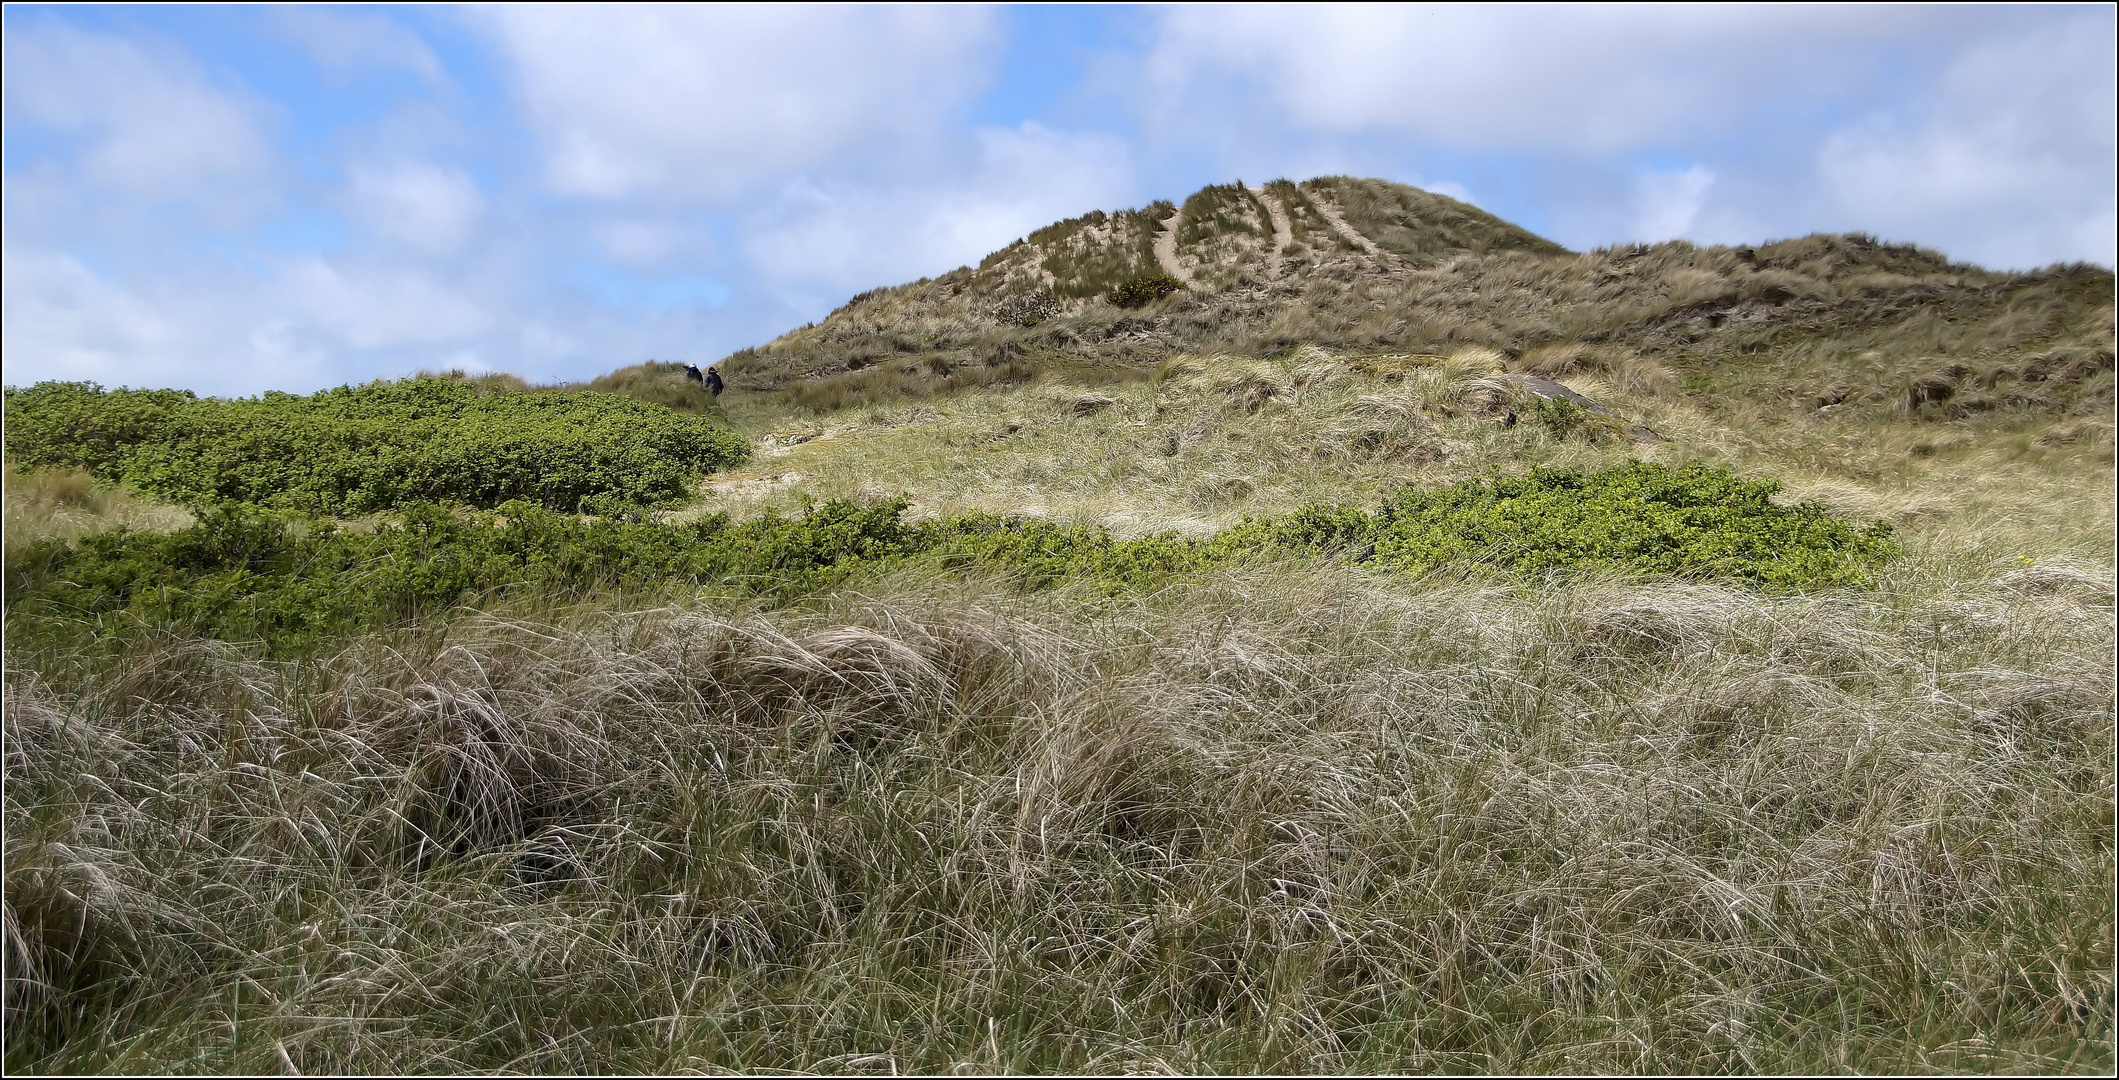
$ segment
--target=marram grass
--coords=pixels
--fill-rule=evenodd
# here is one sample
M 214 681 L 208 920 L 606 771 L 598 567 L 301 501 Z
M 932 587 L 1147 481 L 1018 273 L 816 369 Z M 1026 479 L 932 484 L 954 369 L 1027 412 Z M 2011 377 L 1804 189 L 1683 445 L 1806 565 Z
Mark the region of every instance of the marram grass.
M 1045 591 L 915 567 L 795 609 L 706 602 L 649 610 L 516 604 L 420 633 L 382 632 L 297 664 L 181 633 L 145 633 L 114 661 L 10 648 L 5 676 L 8 1071 L 1614 1071 L 2107 1071 L 2113 1066 L 2113 633 L 2110 571 L 2030 566 L 1970 579 L 1906 561 L 1869 591 L 1777 596 L 1707 584 L 1580 581 L 1560 592 L 1395 578 L 1316 561 L 1246 564 L 1155 592 Z

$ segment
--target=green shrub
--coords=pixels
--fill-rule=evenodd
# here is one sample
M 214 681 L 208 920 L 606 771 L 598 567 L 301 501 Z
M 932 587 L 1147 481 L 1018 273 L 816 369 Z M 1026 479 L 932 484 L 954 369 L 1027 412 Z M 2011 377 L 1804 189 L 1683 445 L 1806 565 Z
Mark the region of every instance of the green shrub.
M 19 467 L 76 467 L 164 498 L 191 504 L 234 500 L 311 514 L 355 515 L 429 500 L 489 507 L 518 498 L 569 511 L 590 495 L 650 504 L 683 496 L 697 476 L 747 459 L 747 441 L 704 419 L 616 395 L 591 392 L 486 393 L 463 379 L 419 378 L 329 390 L 305 397 L 271 392 L 257 399 L 203 399 L 181 391 L 104 390 L 91 383 L 45 383 L 6 390 L 6 457 Z
M 1442 566 L 1478 563 L 1534 572 L 1566 568 L 1604 568 L 1645 576 L 1733 580 L 1776 591 L 1864 584 L 1874 566 L 1898 553 L 1886 523 L 1858 527 L 1811 502 L 1785 508 L 1770 501 L 1780 488 L 1775 480 L 1744 480 L 1722 469 L 1695 462 L 1678 468 L 1637 462 L 1594 474 L 1541 469 L 1526 477 L 1462 483 L 1436 492 L 1409 492 L 1384 506 L 1377 519 L 1372 559 L 1393 570 L 1418 574 Z
M 1154 273 L 1138 276 L 1122 282 L 1112 290 L 1109 299 L 1113 305 L 1123 308 L 1138 308 L 1176 292 L 1182 288 L 1182 284 L 1168 274 Z
M 363 533 L 230 502 L 206 513 L 191 527 L 165 534 L 120 531 L 89 536 L 73 547 L 53 540 L 31 546 L 8 565 L 5 587 L 9 625 L 67 632 L 66 624 L 104 629 L 133 623 L 188 628 L 229 640 L 262 640 L 278 652 L 297 650 L 321 638 L 423 618 L 503 589 L 521 587 L 564 602 L 604 589 L 654 595 L 706 585 L 786 598 L 828 590 L 868 564 L 908 554 L 918 546 L 913 530 L 902 522 L 903 501 L 864 506 L 836 501 L 795 520 L 771 516 L 732 526 L 724 514 L 681 525 L 652 524 L 623 513 L 587 521 L 517 500 L 490 514 L 459 515 L 433 504 L 408 507 L 400 521 Z
M 1618 421 L 1590 410 L 1567 398 L 1531 396 L 1525 407 L 1530 419 L 1545 427 L 1556 439 L 1598 443 L 1623 431 Z
M 1860 528 L 1813 505 L 1777 506 L 1775 482 L 1743 480 L 1715 467 L 1634 464 L 1590 475 L 1558 470 L 1401 495 L 1374 512 L 1322 505 L 1242 524 L 1206 540 L 1168 533 L 1121 541 L 1102 529 L 973 513 L 915 524 L 903 521 L 904 501 L 823 504 L 801 518 L 765 517 L 734 525 L 724 515 L 686 524 L 657 525 L 629 506 L 595 496 L 584 503 L 602 517 L 588 522 L 517 500 L 490 514 L 458 515 L 434 506 L 412 506 L 399 522 L 364 534 L 229 504 L 174 534 L 117 532 L 31 546 L 6 569 L 10 629 L 73 633 L 135 623 L 193 629 L 223 638 L 266 641 L 275 651 L 296 650 L 327 636 L 426 617 L 514 586 L 565 602 L 605 589 L 659 596 L 708 588 L 788 601 L 830 590 L 866 570 L 924 555 L 955 567 L 993 567 L 1036 589 L 1070 578 L 1098 581 L 1113 589 L 1152 589 L 1227 562 L 1260 557 L 1331 557 L 1405 574 L 1480 565 L 1525 572 L 1598 568 L 1640 576 L 1731 580 L 1774 591 L 1862 584 L 1876 565 L 1896 554 L 1885 525 Z

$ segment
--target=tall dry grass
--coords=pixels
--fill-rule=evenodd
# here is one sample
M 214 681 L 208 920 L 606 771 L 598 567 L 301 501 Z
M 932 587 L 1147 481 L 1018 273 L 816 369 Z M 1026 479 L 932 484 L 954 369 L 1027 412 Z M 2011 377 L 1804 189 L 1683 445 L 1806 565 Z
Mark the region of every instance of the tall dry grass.
M 31 541 L 49 538 L 72 540 L 92 533 L 120 527 L 159 531 L 174 530 L 190 523 L 192 515 L 183 508 L 143 497 L 127 488 L 98 482 L 83 469 L 18 470 L 11 462 L 0 469 L 5 488 L 0 490 L 5 551 L 10 554 Z
M 863 295 L 822 321 L 730 358 L 737 387 L 760 392 L 900 362 L 966 369 L 1017 357 L 1086 359 L 1104 364 L 1150 366 L 1176 351 L 1262 356 L 1310 343 L 1344 351 L 1448 352 L 1467 347 L 1490 347 L 1517 361 L 1568 350 L 1616 376 L 1710 406 L 1737 403 L 1776 423 L 1832 426 L 1881 417 L 1945 425 L 1997 415 L 2034 421 L 2069 416 L 2109 442 L 2113 387 L 2113 289 L 2110 271 L 2082 264 L 2009 274 L 1951 262 L 1934 252 L 1856 234 L 1704 248 L 1681 241 L 1571 253 L 1446 197 L 1376 181 L 1330 178 L 1269 186 L 1291 219 L 1290 262 L 1278 263 L 1254 198 L 1239 188 L 1213 186 L 1188 199 L 1176 257 L 1202 286 L 1140 311 L 1125 311 L 1077 290 L 1055 316 L 1020 326 L 994 317 L 1011 299 L 1066 284 L 1082 265 L 1139 266 L 1141 230 L 1081 218 L 1040 231 L 971 268 Z M 1342 213 L 1386 254 L 1371 257 L 1325 223 L 1327 205 Z M 905 391 L 898 380 L 876 380 L 874 401 Z
M 7 1065 L 10 1071 L 839 1071 L 2107 1071 L 2113 1066 L 2113 620 L 2109 566 L 2003 566 L 1970 580 L 1916 559 L 1873 592 L 1773 599 L 1706 586 L 1379 581 L 1313 564 L 1252 568 L 1150 596 L 1018 595 L 998 585 L 913 571 L 806 607 L 494 612 L 432 637 L 378 636 L 300 666 L 261 663 L 234 646 L 175 638 L 138 641 L 115 663 L 10 652 L 5 685 Z

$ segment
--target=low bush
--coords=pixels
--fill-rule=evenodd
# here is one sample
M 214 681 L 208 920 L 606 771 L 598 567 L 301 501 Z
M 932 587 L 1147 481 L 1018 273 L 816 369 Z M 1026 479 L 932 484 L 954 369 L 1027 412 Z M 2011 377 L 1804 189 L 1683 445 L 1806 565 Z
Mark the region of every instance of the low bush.
M 993 317 L 1003 324 L 1020 327 L 1032 327 L 1061 314 L 1064 308 L 1050 292 L 1041 289 L 1029 293 L 1013 295 L 1006 298 L 993 310 Z
M 487 509 L 517 498 L 571 511 L 587 496 L 615 496 L 633 503 L 658 503 L 682 496 L 698 476 L 747 459 L 747 441 L 704 419 L 616 395 L 591 392 L 489 393 L 461 378 L 418 378 L 330 390 L 304 397 L 273 392 L 254 399 L 199 398 L 186 391 L 103 389 L 92 383 L 48 382 L 5 390 L 7 459 L 18 467 L 76 467 L 158 497 L 194 504 L 233 500 L 310 514 L 355 515 L 422 502 L 462 503 Z
M 1716 468 L 1636 463 L 1592 475 L 1557 470 L 1402 495 L 1375 511 L 1316 505 L 1276 518 L 1248 521 L 1205 540 L 1166 533 L 1122 541 L 1101 529 L 972 513 L 910 524 L 903 499 L 868 505 L 832 501 L 797 519 L 770 515 L 738 524 L 721 515 L 685 524 L 657 524 L 619 503 L 595 502 L 605 516 L 587 522 L 518 500 L 491 514 L 458 515 L 432 505 L 409 509 L 401 522 L 363 533 L 229 504 L 174 534 L 117 532 L 27 547 L 6 569 L 10 630 L 66 634 L 140 623 L 186 629 L 230 640 L 264 640 L 276 652 L 297 651 L 323 637 L 421 619 L 514 586 L 564 602 L 602 590 L 651 595 L 706 588 L 789 601 L 827 591 L 865 570 L 924 555 L 953 566 L 997 569 L 1033 589 L 1067 579 L 1090 579 L 1116 589 L 1152 589 L 1227 562 L 1248 558 L 1333 557 L 1407 575 L 1480 565 L 1525 572 L 1596 568 L 1636 576 L 1737 581 L 1772 591 L 1859 584 L 1896 551 L 1883 524 L 1861 528 L 1815 505 L 1776 506 L 1774 482 L 1744 480 Z
M 1110 303 L 1121 308 L 1139 308 L 1176 292 L 1182 288 L 1182 284 L 1174 278 L 1163 272 L 1138 276 L 1127 280 L 1114 287 L 1109 296 Z

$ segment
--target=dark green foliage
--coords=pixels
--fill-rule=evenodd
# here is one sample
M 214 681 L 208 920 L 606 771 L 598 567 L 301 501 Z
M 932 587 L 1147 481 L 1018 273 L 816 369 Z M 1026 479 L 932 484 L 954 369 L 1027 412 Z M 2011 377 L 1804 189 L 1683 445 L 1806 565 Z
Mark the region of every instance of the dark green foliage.
M 903 521 L 904 502 L 829 503 L 798 519 L 769 516 L 737 525 L 720 516 L 682 525 L 655 524 L 615 503 L 601 519 L 587 522 L 516 501 L 491 514 L 457 515 L 432 506 L 410 508 L 401 523 L 362 533 L 227 506 L 174 534 L 116 533 L 33 546 L 7 567 L 6 591 L 10 628 L 63 634 L 133 622 L 193 629 L 223 638 L 265 641 L 277 651 L 297 650 L 325 636 L 420 618 L 513 586 L 564 601 L 607 589 L 650 596 L 705 588 L 791 600 L 831 589 L 867 569 L 925 555 L 957 567 L 985 566 L 1015 575 L 1029 588 L 1080 577 L 1118 588 L 1151 589 L 1222 563 L 1250 558 L 1329 556 L 1409 574 L 1482 565 L 1526 572 L 1599 568 L 1633 575 L 1732 580 L 1776 591 L 1858 584 L 1896 551 L 1883 525 L 1859 528 L 1811 504 L 1783 508 L 1770 501 L 1776 482 L 1743 480 L 1719 468 L 1636 463 L 1591 475 L 1559 470 L 1402 495 L 1374 512 L 1313 505 L 1282 517 L 1250 521 L 1203 541 L 1167 533 L 1123 541 L 1100 529 L 972 514 L 915 524 Z
M 1183 285 L 1168 274 L 1154 273 L 1138 276 L 1121 283 L 1113 289 L 1109 297 L 1110 303 L 1122 308 L 1137 308 L 1181 290 Z
M 24 390 L 8 386 L 4 392 L 6 424 L 4 453 L 15 467 L 76 466 L 107 479 L 123 474 L 123 463 L 138 445 L 163 440 L 180 423 L 180 417 L 200 404 L 193 392 L 184 390 L 119 390 L 106 393 L 93 383 L 43 382 Z
M 68 622 L 106 628 L 130 622 L 187 627 L 227 639 L 265 641 L 279 651 L 294 650 L 323 636 L 423 618 L 497 590 L 520 586 L 557 600 L 578 599 L 602 589 L 649 595 L 712 584 L 781 598 L 816 593 L 841 582 L 865 565 L 933 544 L 900 520 L 905 503 L 830 503 L 795 521 L 771 516 L 732 526 L 723 515 L 683 525 L 651 524 L 624 513 L 587 521 L 513 501 L 494 514 L 458 515 L 430 504 L 406 509 L 402 522 L 363 533 L 312 521 L 296 521 L 235 503 L 216 508 L 190 527 L 171 534 L 116 532 L 87 537 L 74 547 L 52 540 L 31 547 L 8 566 L 6 598 L 11 626 Z
M 1528 477 L 1464 483 L 1435 492 L 1409 492 L 1384 507 L 1376 522 L 1374 560 L 1394 570 L 1411 573 L 1475 562 L 1530 572 L 1598 566 L 1640 575 L 1733 580 L 1776 591 L 1863 583 L 1873 566 L 1897 553 L 1885 523 L 1860 528 L 1810 502 L 1786 508 L 1771 502 L 1779 483 L 1741 479 L 1725 470 L 1697 463 L 1675 468 L 1638 462 L 1589 476 L 1567 470 L 1540 470 Z
M 1615 433 L 1619 426 L 1616 421 L 1592 411 L 1567 398 L 1531 396 L 1524 406 L 1532 419 L 1550 431 L 1555 438 L 1563 440 L 1573 439 L 1593 443 Z
M 45 383 L 6 390 L 6 455 L 17 467 L 77 466 L 150 494 L 190 504 L 234 500 L 314 514 L 355 515 L 429 500 L 492 507 L 517 498 L 572 511 L 585 496 L 615 496 L 634 503 L 657 503 L 683 495 L 697 476 L 747 459 L 748 442 L 707 420 L 625 397 L 595 392 L 486 393 L 464 379 L 420 378 L 325 391 L 305 397 L 271 392 L 258 399 L 211 399 L 173 391 L 104 390 L 91 383 Z

